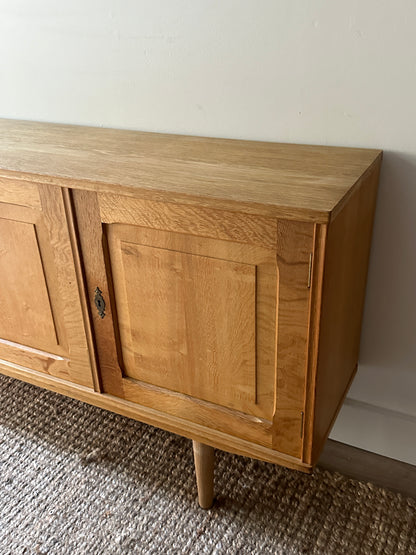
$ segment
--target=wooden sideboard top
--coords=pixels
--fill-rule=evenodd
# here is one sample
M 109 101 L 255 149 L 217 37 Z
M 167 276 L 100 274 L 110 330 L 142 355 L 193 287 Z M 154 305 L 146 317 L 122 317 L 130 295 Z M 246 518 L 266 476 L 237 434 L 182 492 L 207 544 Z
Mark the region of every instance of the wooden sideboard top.
M 381 163 L 381 150 L 301 145 L 199 137 L 0 119 L 0 186 L 3 178 L 54 184 L 73 188 L 122 193 L 131 196 L 190 204 L 194 204 L 285 218 L 321 222 L 327 222 L 336 215 L 355 186 L 372 165 Z

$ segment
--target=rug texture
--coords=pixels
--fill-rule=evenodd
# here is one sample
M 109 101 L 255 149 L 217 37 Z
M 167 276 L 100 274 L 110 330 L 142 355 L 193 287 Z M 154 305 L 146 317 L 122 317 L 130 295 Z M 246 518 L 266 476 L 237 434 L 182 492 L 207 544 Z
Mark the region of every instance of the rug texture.
M 311 476 L 250 459 L 217 452 L 216 484 L 217 500 L 212 510 L 205 511 L 198 508 L 191 444 L 189 440 L 0 375 L 0 554 L 100 555 L 111 554 L 361 554 L 416 554 L 416 501 L 340 475 L 318 470 Z

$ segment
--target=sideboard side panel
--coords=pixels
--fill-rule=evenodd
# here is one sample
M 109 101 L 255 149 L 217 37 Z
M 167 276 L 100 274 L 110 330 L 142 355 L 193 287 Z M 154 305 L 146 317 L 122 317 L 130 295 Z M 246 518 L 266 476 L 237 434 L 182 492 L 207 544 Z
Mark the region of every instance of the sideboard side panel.
M 358 361 L 362 317 L 375 206 L 381 158 L 369 173 L 365 175 L 341 210 L 330 224 L 326 240 L 319 343 L 314 405 L 314 422 L 312 450 L 307 455 L 306 462 L 316 464 L 324 443 L 329 433 L 355 374 Z

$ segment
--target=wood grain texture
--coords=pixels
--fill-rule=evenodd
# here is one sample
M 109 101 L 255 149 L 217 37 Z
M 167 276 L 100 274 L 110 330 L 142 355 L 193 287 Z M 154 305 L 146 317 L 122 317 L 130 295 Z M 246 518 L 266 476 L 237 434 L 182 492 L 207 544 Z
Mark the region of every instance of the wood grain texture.
M 105 319 L 100 319 L 91 300 L 97 350 L 104 391 L 125 399 L 210 428 L 271 447 L 271 419 L 274 407 L 277 270 L 275 250 L 252 245 L 157 230 L 131 225 L 101 223 L 95 192 L 72 191 L 86 278 L 90 291 L 98 284 L 108 304 Z
M 83 266 L 80 254 L 80 248 L 78 235 L 74 217 L 74 210 L 70 191 L 67 189 L 62 189 L 66 217 L 74 262 L 74 269 L 76 274 L 79 296 L 83 318 L 85 331 L 94 390 L 98 392 L 102 392 L 101 379 L 97 361 L 97 357 L 91 325 L 91 317 L 90 306 L 88 300 L 88 293 L 83 270 Z
M 37 386 L 45 388 L 102 408 L 178 434 L 225 451 L 278 464 L 307 473 L 312 473 L 312 467 L 296 458 L 289 456 L 267 447 L 237 437 L 182 418 L 167 414 L 161 410 L 154 409 L 107 394 L 100 394 L 88 388 L 80 386 L 58 378 L 42 374 L 31 369 L 12 364 L 0 359 L 0 370 L 2 374 L 22 380 Z
M 278 220 L 277 262 L 279 275 L 278 286 L 278 319 L 276 358 L 276 399 L 273 420 L 273 446 L 278 450 L 301 458 L 303 438 L 303 422 L 305 406 L 305 394 L 307 367 L 307 354 L 309 327 L 309 309 L 310 297 L 309 278 L 310 256 L 313 251 L 313 237 L 314 227 L 311 223 L 283 221 Z
M 356 369 L 370 240 L 381 153 L 375 150 L 352 149 L 225 140 L 0 120 L 0 239 L 1 301 L 5 318 L 0 328 L 0 371 L 175 432 L 203 444 L 309 471 L 317 458 Z M 106 303 L 104 319 L 99 315 L 93 299 L 98 287 Z M 8 295 L 17 274 L 25 309 L 17 303 L 16 291 Z M 31 299 L 32 281 L 24 279 L 26 259 L 39 295 Z M 23 315 L 30 309 L 36 316 L 27 323 Z
M 41 248 L 43 252 L 44 269 L 47 276 L 49 287 L 49 294 L 57 325 L 59 341 L 68 354 L 70 379 L 82 385 L 93 386 L 90 361 L 75 269 L 72 247 L 69 232 L 62 189 L 46 185 L 38 185 L 42 208 L 42 224 L 37 227 L 38 236 L 41 240 Z
M 0 176 L 105 192 L 120 193 L 147 199 L 195 204 L 248 213 L 268 214 L 275 217 L 324 222 L 329 221 L 331 213 L 368 168 L 380 155 L 380 151 L 334 147 L 295 145 L 159 134 L 9 120 L 0 120 Z
M 5 326 L 1 330 L 0 357 L 12 363 L 24 366 L 87 386 L 92 385 L 88 351 L 79 300 L 77 286 L 62 194 L 60 188 L 36 185 L 40 202 L 39 210 L 19 205 L 0 203 L 0 240 L 3 244 L 0 254 L 2 311 Z
M 207 208 L 168 203 L 156 202 L 140 199 L 134 199 L 120 195 L 100 194 L 99 199 L 101 218 L 104 223 L 124 223 L 157 229 L 189 234 L 202 237 L 208 237 L 240 242 L 274 248 L 277 240 L 277 229 L 275 220 L 271 218 L 236 213 L 223 210 L 214 210 Z
M 53 350 L 57 344 L 57 337 L 40 253 L 34 224 L 30 223 L 10 220 L 0 218 L 0 273 L 1 277 L 0 298 L 0 337 L 8 340 L 44 350 Z
M 124 399 L 151 408 L 162 411 L 169 415 L 176 417 L 226 433 L 231 434 L 236 437 L 268 447 L 272 447 L 272 422 L 237 410 L 224 407 L 217 403 L 208 402 L 195 397 L 128 378 L 123 378 Z
M 198 499 L 200 507 L 204 509 L 210 509 L 214 500 L 214 473 L 215 453 L 213 447 L 201 443 L 193 440 L 193 452 L 198 491 Z
M 326 241 L 320 326 L 313 420 L 314 424 L 312 453 L 308 462 L 315 464 L 351 382 L 357 367 L 368 264 L 379 173 L 379 165 L 367 177 L 355 191 L 348 202 L 329 226 Z
M 121 373 L 116 377 L 113 366 L 101 368 L 106 392 L 115 393 L 126 399 L 223 432 L 271 447 L 271 423 L 275 391 L 275 334 L 277 270 L 275 251 L 255 246 L 121 224 L 105 224 L 105 240 L 100 242 L 98 248 L 108 245 L 108 261 L 104 272 L 113 288 L 113 307 L 115 311 Z M 92 241 L 88 240 L 83 247 L 91 249 Z M 100 221 L 93 225 L 101 228 Z
M 41 208 L 40 198 L 38 188 L 35 183 L 26 183 L 22 184 L 22 181 L 18 179 L 15 180 L 11 179 L 4 179 L 0 177 L 0 202 L 5 203 L 39 209 Z
M 98 201 L 96 193 L 76 190 L 72 192 L 72 200 L 75 211 L 76 226 L 78 233 L 79 245 L 81 250 L 84 273 L 95 343 L 100 371 L 100 387 L 105 391 L 110 391 L 115 395 L 123 397 L 124 393 L 121 380 L 122 372 L 119 362 L 118 337 L 114 326 L 117 320 L 114 310 L 114 301 L 112 297 L 112 290 L 111 275 L 108 275 L 106 259 L 107 251 L 100 218 Z M 105 316 L 101 318 L 95 305 L 95 292 L 97 288 L 101 291 L 105 304 Z
M 241 399 L 256 403 L 256 324 L 255 319 L 256 283 L 255 266 L 123 242 L 121 246 L 122 270 L 124 276 L 119 280 L 117 266 L 113 265 L 113 282 L 123 282 L 126 296 L 123 305 L 127 311 L 118 310 L 119 323 L 129 341 L 122 340 L 125 365 L 125 375 L 232 408 L 241 409 Z
M 311 297 L 309 315 L 308 358 L 308 365 L 305 394 L 305 419 L 303 449 L 303 454 L 302 459 L 306 461 L 310 461 L 312 456 L 314 425 L 315 393 L 318 359 L 318 354 L 320 331 L 320 324 L 322 300 L 322 287 L 324 268 L 326 243 L 328 226 L 324 224 L 316 224 L 314 227 L 314 241 L 311 277 Z
M 271 250 L 253 246 L 117 224 L 106 225 L 106 232 L 109 248 L 110 271 L 114 285 L 115 300 L 125 375 L 194 395 L 201 399 L 211 400 L 253 415 L 270 420 L 274 403 L 274 384 L 276 289 L 277 282 L 275 253 Z M 149 337 L 148 348 L 154 352 L 159 370 L 156 374 L 154 366 L 146 371 L 145 345 L 144 337 Z M 149 259 L 152 263 L 151 273 L 148 267 Z

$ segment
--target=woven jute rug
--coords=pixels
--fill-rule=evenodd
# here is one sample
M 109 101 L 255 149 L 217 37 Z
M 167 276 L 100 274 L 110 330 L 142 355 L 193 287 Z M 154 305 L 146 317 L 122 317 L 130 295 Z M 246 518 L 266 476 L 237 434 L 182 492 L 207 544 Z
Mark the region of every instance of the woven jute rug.
M 58 555 L 99 554 L 270 554 L 364 554 L 416 554 L 416 501 L 340 475 L 318 470 L 311 476 L 250 459 L 217 452 L 216 484 L 217 498 L 214 508 L 206 512 L 198 507 L 190 441 L 160 430 L 0 375 L 0 554 L 54 554 Z

